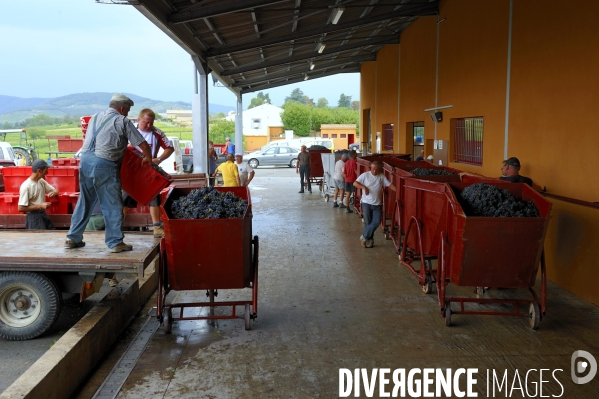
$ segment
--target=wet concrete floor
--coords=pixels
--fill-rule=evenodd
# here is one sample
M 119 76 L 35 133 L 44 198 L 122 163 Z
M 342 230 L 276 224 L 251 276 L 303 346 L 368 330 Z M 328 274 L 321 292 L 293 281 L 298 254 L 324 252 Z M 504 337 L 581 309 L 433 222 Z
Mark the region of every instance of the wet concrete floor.
M 253 234 L 260 236 L 259 318 L 252 322 L 252 331 L 245 331 L 243 320 L 221 320 L 212 325 L 205 321 L 175 321 L 171 335 L 159 329 L 136 365 L 117 398 L 336 398 L 340 396 L 339 368 L 365 368 L 370 376 L 373 368 L 387 368 L 392 370 L 422 368 L 477 368 L 473 390 L 480 397 L 528 397 L 544 395 L 569 398 L 599 398 L 599 375 L 585 385 L 574 384 L 571 375 L 571 355 L 578 350 L 585 350 L 599 358 L 599 308 L 552 284 L 548 287 L 548 312 L 537 331 L 530 330 L 527 318 L 515 317 L 453 315 L 452 327 L 446 327 L 438 308 L 436 290 L 430 295 L 423 294 L 415 277 L 399 263 L 392 242 L 385 240 L 378 229 L 373 249 L 360 247 L 361 219 L 325 202 L 316 187 L 311 194 L 298 194 L 299 179 L 291 168 L 259 168 L 251 185 L 253 205 Z M 91 397 L 110 368 L 109 360 L 80 392 L 79 399 Z M 205 291 L 171 292 L 170 301 L 205 301 Z M 219 291 L 218 300 L 250 298 L 250 290 Z M 366 395 L 363 383 L 357 396 L 352 390 L 349 397 L 381 397 L 378 382 L 372 396 Z M 486 379 L 494 373 L 508 382 L 500 389 Z M 512 290 L 490 290 L 489 296 L 520 295 Z M 471 293 L 473 289 L 450 287 L 454 292 Z M 466 377 L 459 379 L 460 389 L 466 389 Z M 391 380 L 385 390 L 390 393 L 395 385 Z M 119 355 L 111 354 L 108 359 L 117 359 Z M 487 308 L 500 305 L 475 305 Z M 156 306 L 151 300 L 145 307 Z

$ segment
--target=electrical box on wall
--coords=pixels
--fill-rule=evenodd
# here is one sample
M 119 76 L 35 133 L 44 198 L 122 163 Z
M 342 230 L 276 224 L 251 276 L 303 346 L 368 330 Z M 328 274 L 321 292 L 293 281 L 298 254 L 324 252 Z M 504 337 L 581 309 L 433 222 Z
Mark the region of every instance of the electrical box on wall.
M 437 111 L 430 114 L 431 118 L 434 122 L 442 122 L 443 118 L 442 113 L 441 111 Z

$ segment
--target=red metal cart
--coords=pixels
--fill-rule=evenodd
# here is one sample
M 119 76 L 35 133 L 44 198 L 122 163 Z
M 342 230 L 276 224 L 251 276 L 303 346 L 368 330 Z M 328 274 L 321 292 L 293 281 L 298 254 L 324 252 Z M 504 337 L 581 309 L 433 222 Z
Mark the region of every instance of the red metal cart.
M 157 315 L 163 324 L 165 331 L 170 333 L 173 320 L 205 320 L 238 318 L 236 306 L 244 306 L 245 329 L 250 330 L 250 320 L 257 318 L 258 276 L 258 265 L 259 245 L 257 236 L 252 237 L 252 216 L 250 196 L 247 187 L 216 187 L 215 190 L 226 192 L 230 191 L 249 202 L 243 218 L 217 219 L 173 219 L 170 212 L 172 201 L 190 193 L 193 188 L 171 187 L 162 192 L 161 216 L 164 221 L 165 238 L 161 242 L 161 252 L 164 259 L 159 272 Z M 197 290 L 207 290 L 210 297 L 209 302 L 177 303 L 166 303 L 166 295 L 172 290 L 178 291 Z M 251 288 L 252 296 L 251 300 L 239 301 L 214 301 L 214 291 L 220 289 L 242 289 Z M 206 315 L 193 315 L 185 314 L 186 308 L 209 307 L 211 312 Z M 225 315 L 215 315 L 213 311 L 214 307 L 230 307 L 232 313 Z M 172 309 L 179 309 L 179 315 L 175 319 Z
M 326 153 L 331 153 L 331 150 L 308 150 L 310 157 L 310 181 L 311 185 L 318 185 L 320 191 L 323 191 L 324 173 L 324 169 L 321 154 Z M 307 185 L 307 182 L 304 183 Z
M 551 203 L 526 184 L 498 182 L 485 182 L 509 191 L 513 195 L 526 201 L 533 201 L 541 216 L 536 218 L 502 218 L 466 216 L 458 199 L 459 195 L 470 183 L 446 183 L 446 196 L 449 208 L 447 230 L 440 233 L 440 246 L 436 281 L 439 305 L 447 325 L 451 325 L 452 314 L 497 315 L 529 317 L 531 329 L 538 329 L 541 318 L 546 314 L 546 272 L 543 245 L 548 225 L 551 207 Z M 450 283 L 458 286 L 481 287 L 498 287 L 510 289 L 527 289 L 531 295 L 532 299 L 508 298 L 477 298 L 452 296 L 447 293 L 446 286 Z M 506 304 L 514 306 L 512 311 L 492 310 L 482 310 L 478 307 L 465 307 L 471 303 L 496 304 Z M 541 270 L 541 294 L 540 299 L 533 289 L 540 264 Z M 459 310 L 452 309 L 451 302 L 459 302 Z M 502 291 L 503 296 L 510 295 L 511 291 Z M 528 306 L 528 311 L 521 309 Z

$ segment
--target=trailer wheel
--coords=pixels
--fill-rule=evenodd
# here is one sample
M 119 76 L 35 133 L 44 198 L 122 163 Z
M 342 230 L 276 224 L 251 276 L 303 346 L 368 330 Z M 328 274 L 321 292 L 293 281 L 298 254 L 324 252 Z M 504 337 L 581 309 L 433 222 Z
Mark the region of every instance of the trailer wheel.
M 540 324 L 540 318 L 541 314 L 539 306 L 537 303 L 531 303 L 529 309 L 529 324 L 531 329 L 536 330 L 539 328 Z
M 325 194 L 325 202 L 329 202 L 330 198 L 329 194 Z
M 58 318 L 61 310 L 62 302 L 61 295 L 52 280 L 41 274 L 29 272 L 5 272 L 0 274 L 0 337 L 12 340 L 26 340 L 40 336 L 51 328 Z
M 476 287 L 475 290 L 476 298 L 484 298 L 485 291 L 486 291 L 484 287 Z
M 452 314 L 450 302 L 445 302 L 445 309 L 444 313 L 445 323 L 446 326 L 451 326 L 451 318 Z
M 250 330 L 251 328 L 250 321 L 251 317 L 250 310 L 250 306 L 251 305 L 247 304 L 245 306 L 244 318 L 245 324 L 245 330 Z
M 165 307 L 163 311 L 162 322 L 165 333 L 167 334 L 171 333 L 172 329 L 172 309 L 169 307 Z

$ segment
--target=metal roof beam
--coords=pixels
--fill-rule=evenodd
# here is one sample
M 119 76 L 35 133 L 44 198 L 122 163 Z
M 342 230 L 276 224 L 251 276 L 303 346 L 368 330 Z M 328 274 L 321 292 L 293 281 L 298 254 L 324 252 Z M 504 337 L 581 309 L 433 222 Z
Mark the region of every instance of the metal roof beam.
M 267 84 L 259 86 L 243 89 L 240 92 L 240 94 L 245 94 L 258 91 L 270 89 L 276 87 L 302 82 L 304 81 L 304 76 L 286 81 L 280 82 L 273 84 Z M 341 73 L 356 73 L 361 71 L 359 66 L 355 68 L 349 68 L 346 70 L 344 69 L 340 71 L 334 71 L 314 76 L 310 76 L 311 79 L 316 79 Z
M 308 73 L 309 75 L 340 66 L 363 62 L 376 60 L 376 54 L 363 55 L 365 56 L 354 57 L 338 58 L 333 62 L 325 62 L 315 63 L 316 67 L 311 70 L 309 66 L 289 72 L 291 71 L 285 71 L 267 74 L 259 77 L 247 79 L 233 84 L 233 87 L 241 87 L 269 81 L 273 81 L 298 74 L 304 74 Z
M 244 0 L 242 1 L 231 1 L 223 3 L 224 4 L 217 3 L 213 5 L 207 5 L 200 8 L 178 12 L 172 14 L 168 16 L 168 22 L 174 24 L 178 24 L 190 22 L 205 18 L 256 8 L 289 1 L 291 0 Z
M 333 25 L 331 24 L 321 28 L 304 31 L 286 35 L 281 35 L 267 39 L 239 44 L 232 44 L 226 45 L 216 48 L 211 48 L 206 51 L 206 56 L 213 57 L 225 54 L 254 49 L 258 47 L 263 47 L 324 34 L 342 30 L 354 28 L 391 19 L 413 17 L 424 15 L 435 15 L 438 10 L 438 3 L 434 2 L 420 7 L 416 7 L 409 9 L 405 8 L 400 10 L 380 15 L 368 17 L 354 21 L 350 21 Z
M 322 53 L 312 52 L 291 57 L 283 58 L 267 62 L 254 63 L 235 68 L 233 68 L 222 71 L 221 75 L 228 76 L 235 74 L 243 73 L 254 70 L 287 64 L 312 58 L 318 59 L 330 55 L 360 47 L 388 44 L 395 44 L 399 43 L 399 34 L 395 34 L 367 39 L 357 42 L 340 46 L 323 51 Z

